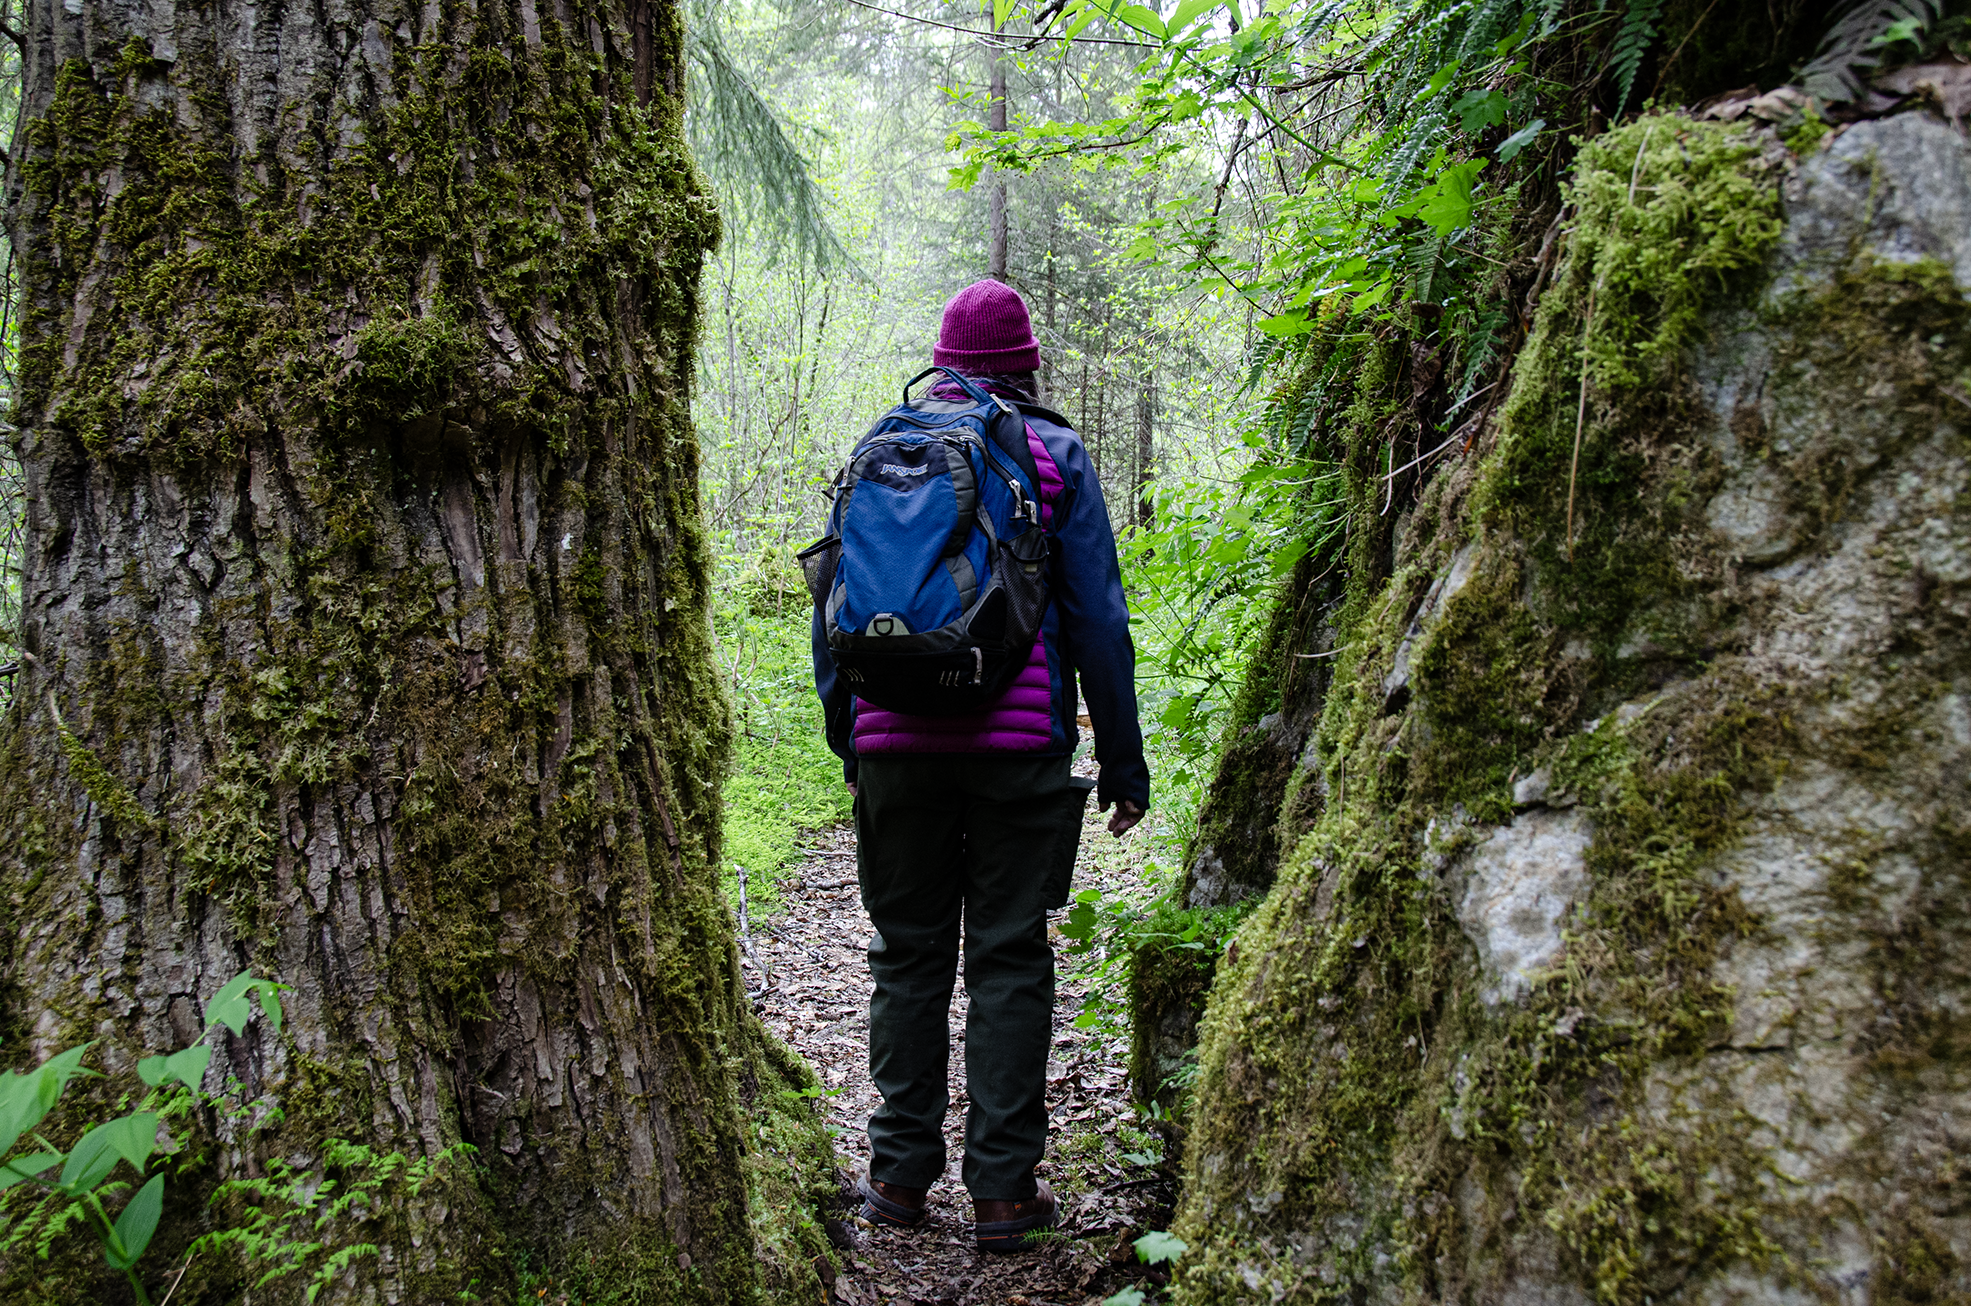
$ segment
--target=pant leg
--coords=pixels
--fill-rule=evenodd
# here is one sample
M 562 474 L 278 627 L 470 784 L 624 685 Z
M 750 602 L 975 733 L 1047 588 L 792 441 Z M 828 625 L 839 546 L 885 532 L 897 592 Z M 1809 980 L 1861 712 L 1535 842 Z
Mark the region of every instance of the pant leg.
M 1035 1194 L 1032 1170 L 1044 1154 L 1048 1122 L 1045 1100 L 1046 1063 L 1052 1032 L 1055 974 L 1043 903 L 1045 854 L 1058 836 L 1059 804 L 1046 800 L 1068 786 L 1070 758 L 1020 759 L 989 756 L 963 759 L 966 839 L 964 924 L 965 982 L 969 998 L 966 1046 L 968 1110 L 963 1178 L 974 1199 L 1023 1200 Z
M 869 1122 L 872 1179 L 909 1187 L 929 1187 L 944 1171 L 943 1121 L 948 1107 L 948 1013 L 957 964 L 963 879 L 963 800 L 948 776 L 954 759 L 874 756 L 859 760 L 855 817 L 861 897 L 875 931 L 867 953 L 875 989 L 870 1008 L 870 1070 L 883 1102 Z

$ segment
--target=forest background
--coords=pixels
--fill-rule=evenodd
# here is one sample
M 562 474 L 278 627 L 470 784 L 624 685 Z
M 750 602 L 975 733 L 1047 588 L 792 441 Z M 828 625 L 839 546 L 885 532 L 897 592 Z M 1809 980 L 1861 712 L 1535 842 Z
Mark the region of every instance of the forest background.
M 725 789 L 724 873 L 768 909 L 805 831 L 846 817 L 846 794 L 823 739 L 809 681 L 806 600 L 791 555 L 820 529 L 827 481 L 854 438 L 927 361 L 944 299 L 981 275 L 1000 275 L 1028 296 L 1046 357 L 1042 395 L 1085 435 L 1123 548 L 1158 788 L 1148 833 L 1153 887 L 1172 888 L 1230 722 L 1263 725 L 1267 678 L 1244 676 L 1280 579 L 1312 594 L 1343 565 L 1369 578 L 1432 468 L 1470 448 L 1495 405 L 1529 305 L 1549 274 L 1559 219 L 1521 200 L 1546 196 L 1577 146 L 1650 101 L 1696 102 L 1746 76 L 1766 85 L 1796 74 L 1823 101 L 1843 97 L 1813 80 L 1964 38 L 1964 19 L 1924 0 L 1852 8 L 1869 20 L 1844 38 L 1826 6 L 1786 5 L 1760 65 L 1745 64 L 1721 15 L 1706 42 L 1690 42 L 1713 6 L 1653 3 L 1275 4 L 1253 13 L 1187 0 L 1170 13 L 1113 3 L 985 12 L 947 6 L 910 16 L 857 2 L 823 6 L 736 4 L 693 12 L 693 151 L 720 192 L 726 239 L 706 267 L 695 404 L 705 516 L 715 545 L 715 649 L 738 741 Z M 1227 920 L 1185 919 L 1167 898 L 1162 908 L 1082 902 L 1068 924 L 1079 941 L 1108 906 L 1112 962 L 1157 932 L 1205 952 Z M 1787 147 L 1803 152 L 1828 130 L 1804 96 L 1780 106 Z M 3 474 L 8 604 L 16 604 L 19 475 Z M 1608 493 L 1620 469 L 1589 466 L 1583 496 Z M 1675 350 L 1694 308 L 1645 345 Z M 13 50 L 0 42 L 0 77 L 14 96 Z M 1573 472 L 1567 476 L 1567 550 L 1574 547 Z M 0 327 L 10 388 L 11 319 Z
M 945 299 L 977 278 L 997 274 L 1027 297 L 1042 345 L 1045 402 L 1067 415 L 1086 440 L 1123 548 L 1140 661 L 1139 697 L 1156 759 L 1150 861 L 1172 864 L 1194 823 L 1205 780 L 1211 710 L 1237 684 L 1254 599 L 1293 559 L 1279 556 L 1290 526 L 1252 500 L 1247 476 L 1264 441 L 1267 403 L 1254 366 L 1259 312 L 1222 280 L 1175 272 L 1144 233 L 1173 199 L 1209 193 L 1220 206 L 1227 244 L 1250 247 L 1269 182 L 1259 150 L 1225 170 L 1222 120 L 1192 122 L 1147 165 L 1098 150 L 1010 174 L 966 165 L 961 134 L 989 120 L 995 62 L 1011 120 L 1102 124 L 1132 102 L 1151 42 L 1100 38 L 1070 45 L 1033 40 L 1031 14 L 1006 14 L 1003 45 L 955 29 L 988 27 L 994 16 L 945 5 L 914 19 L 864 6 L 729 6 L 716 17 L 720 42 L 769 102 L 780 132 L 812 163 L 813 198 L 766 195 L 734 157 L 748 148 L 745 131 L 698 145 L 716 179 L 724 171 L 735 230 L 709 264 L 695 416 L 704 452 L 704 495 L 718 555 L 717 653 L 736 714 L 738 753 L 725 790 L 727 879 L 746 866 L 753 893 L 770 904 L 806 830 L 848 817 L 848 800 L 811 691 L 807 601 L 792 554 L 822 531 L 826 488 L 852 442 L 929 360 Z M 1004 266 L 994 266 L 993 206 L 1005 212 Z

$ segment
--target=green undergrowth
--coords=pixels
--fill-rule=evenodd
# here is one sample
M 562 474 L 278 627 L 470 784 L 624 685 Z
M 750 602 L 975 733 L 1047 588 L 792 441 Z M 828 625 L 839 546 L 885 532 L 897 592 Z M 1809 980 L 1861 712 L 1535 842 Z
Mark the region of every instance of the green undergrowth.
M 1516 364 L 1495 447 L 1434 479 L 1400 530 L 1381 522 L 1377 451 L 1408 400 L 1396 346 L 1371 348 L 1335 430 L 1355 501 L 1345 593 L 1337 606 L 1334 681 L 1319 703 L 1311 830 L 1286 842 L 1276 886 L 1225 948 L 1203 1023 L 1177 1233 L 1191 1245 L 1175 1287 L 1179 1302 L 1337 1301 L 1394 1273 L 1419 1298 L 1485 1294 L 1486 1259 L 1467 1241 L 1493 1228 L 1557 1246 L 1558 1269 L 1610 1304 L 1648 1301 L 1701 1265 L 1774 1259 L 1771 1224 L 1784 1209 L 1734 1118 L 1644 1100 L 1653 1068 L 1701 1053 L 1728 1021 L 1732 997 L 1711 978 L 1722 951 L 1757 928 L 1734 896 L 1705 874 L 1706 861 L 1734 838 L 1743 793 L 1771 786 L 1786 767 L 1795 704 L 1785 690 L 1737 680 L 1725 666 L 1656 694 L 1621 646 L 1630 622 L 1681 620 L 1685 645 L 1713 615 L 1694 597 L 1686 532 L 1714 464 L 1687 434 L 1691 407 L 1684 363 L 1713 306 L 1741 294 L 1779 234 L 1777 177 L 1749 131 L 1656 112 L 1585 144 L 1570 183 L 1565 258 Z M 1588 822 L 1591 894 L 1567 925 L 1565 960 L 1517 1002 L 1500 1001 L 1475 967 L 1447 871 L 1476 840 L 1515 818 L 1513 782 L 1545 769 L 1554 819 Z
M 780 885 L 796 864 L 804 834 L 848 820 L 852 810 L 841 761 L 827 746 L 822 708 L 814 690 L 809 601 L 804 588 L 775 586 L 756 567 L 736 573 L 732 583 L 720 586 L 713 617 L 718 657 L 734 712 L 733 755 L 724 786 L 722 885 L 729 900 L 737 905 L 737 867 L 746 867 L 749 909 L 773 911 L 780 902 Z

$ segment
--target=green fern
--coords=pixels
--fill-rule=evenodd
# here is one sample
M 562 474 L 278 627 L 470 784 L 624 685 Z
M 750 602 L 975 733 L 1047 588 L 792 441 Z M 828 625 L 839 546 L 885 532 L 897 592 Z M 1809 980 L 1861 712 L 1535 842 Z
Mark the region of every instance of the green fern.
M 1801 69 L 1797 80 L 1804 91 L 1823 102 L 1835 103 L 1859 100 L 1865 92 L 1865 79 L 1882 65 L 1889 42 L 1884 40 L 1896 26 L 1917 34 L 1916 44 L 1923 44 L 1921 34 L 1942 16 L 1944 0 L 1851 0 L 1823 38 L 1814 59 Z
M 1626 108 L 1642 61 L 1656 41 L 1658 34 L 1656 23 L 1662 7 L 1662 0 L 1629 0 L 1610 55 L 1609 66 L 1616 76 L 1618 96 L 1612 119 L 1619 119 Z

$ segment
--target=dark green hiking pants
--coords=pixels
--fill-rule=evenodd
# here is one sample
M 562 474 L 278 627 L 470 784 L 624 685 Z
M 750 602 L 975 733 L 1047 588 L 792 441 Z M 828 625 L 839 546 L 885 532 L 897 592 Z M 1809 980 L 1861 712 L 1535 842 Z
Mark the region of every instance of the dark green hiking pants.
M 875 989 L 870 1012 L 870 1065 L 883 1104 L 869 1121 L 873 1180 L 927 1188 L 943 1173 L 946 1157 L 942 1127 L 948 1104 L 948 1010 L 958 963 L 962 919 L 965 986 L 970 1000 L 965 1041 L 967 1112 L 963 1181 L 974 1199 L 1025 1200 L 1036 1192 L 1031 1169 L 1043 1158 L 1048 1122 L 1044 1093 L 1053 1012 L 1054 970 L 1043 902 L 1043 863 L 1058 833 L 1058 806 L 1046 800 L 1068 786 L 1069 758 L 1026 759 L 988 755 L 898 755 L 861 758 L 855 809 L 861 897 L 875 930 L 868 952 Z

